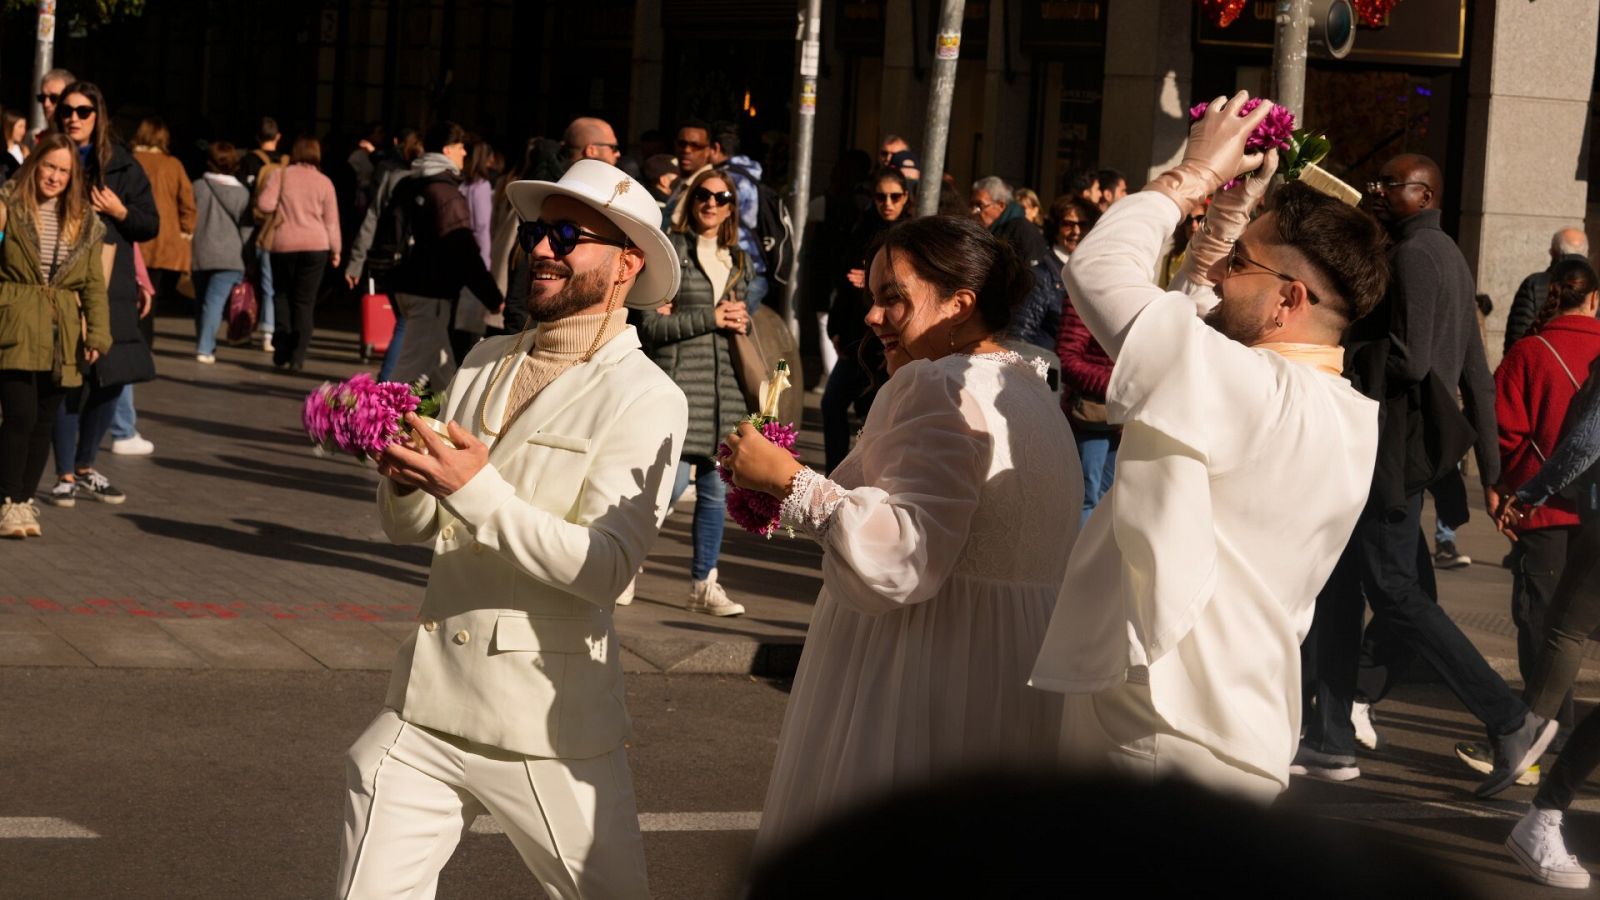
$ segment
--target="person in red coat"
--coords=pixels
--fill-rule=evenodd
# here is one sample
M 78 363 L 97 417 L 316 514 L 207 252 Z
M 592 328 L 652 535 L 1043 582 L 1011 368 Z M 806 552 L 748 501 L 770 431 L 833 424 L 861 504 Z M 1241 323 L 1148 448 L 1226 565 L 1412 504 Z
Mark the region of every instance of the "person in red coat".
M 1070 422 L 1078 448 L 1084 479 L 1082 521 L 1086 523 L 1090 514 L 1112 483 L 1121 429 L 1106 422 L 1105 397 L 1114 362 L 1095 340 L 1067 297 L 1063 303 L 1062 320 L 1058 336 L 1057 351 L 1062 363 L 1062 404 Z M 1063 267 L 1100 214 L 1097 208 L 1075 196 L 1062 196 L 1053 205 L 1047 227 L 1055 259 Z
M 1496 413 L 1502 469 L 1497 491 L 1502 496 L 1511 494 L 1535 476 L 1557 442 L 1570 405 L 1600 354 L 1600 320 L 1596 320 L 1596 274 L 1585 260 L 1562 261 L 1552 270 L 1551 287 L 1535 331 L 1511 345 L 1496 372 Z M 1543 638 L 1545 615 L 1566 560 L 1568 538 L 1579 524 L 1573 501 L 1557 496 L 1535 508 L 1517 525 L 1510 562 L 1513 573 L 1512 615 L 1517 628 L 1519 666 L 1527 682 Z M 1564 732 L 1573 726 L 1572 696 L 1569 689 L 1558 717 Z

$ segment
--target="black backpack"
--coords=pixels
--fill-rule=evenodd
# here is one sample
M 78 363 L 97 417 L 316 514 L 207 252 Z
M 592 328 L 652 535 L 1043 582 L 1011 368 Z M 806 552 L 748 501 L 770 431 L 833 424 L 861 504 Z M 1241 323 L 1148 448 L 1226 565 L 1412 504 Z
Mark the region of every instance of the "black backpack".
M 786 285 L 792 280 L 794 265 L 794 230 L 789 212 L 778 192 L 751 176 L 750 172 L 742 166 L 730 164 L 725 167 L 740 177 L 756 185 L 758 192 L 758 206 L 756 234 L 761 249 L 767 276 L 777 284 Z
M 381 211 L 366 265 L 374 272 L 381 273 L 392 271 L 404 258 L 415 244 L 415 224 L 426 219 L 426 190 L 430 185 L 441 182 L 456 184 L 456 179 L 447 171 L 430 176 L 408 175 L 397 182 Z

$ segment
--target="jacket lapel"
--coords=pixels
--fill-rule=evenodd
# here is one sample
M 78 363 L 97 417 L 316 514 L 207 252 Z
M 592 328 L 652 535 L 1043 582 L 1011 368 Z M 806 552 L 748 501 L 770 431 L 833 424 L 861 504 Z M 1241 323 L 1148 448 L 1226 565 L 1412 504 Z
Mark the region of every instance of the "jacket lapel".
M 558 415 L 580 399 L 602 381 L 605 373 L 623 360 L 628 353 L 638 351 L 641 346 L 635 330 L 630 326 L 605 344 L 590 361 L 565 372 L 536 396 L 529 406 L 491 446 L 489 457 L 491 463 L 502 461 Z M 493 427 L 502 421 L 515 372 L 509 371 L 489 399 L 489 423 Z

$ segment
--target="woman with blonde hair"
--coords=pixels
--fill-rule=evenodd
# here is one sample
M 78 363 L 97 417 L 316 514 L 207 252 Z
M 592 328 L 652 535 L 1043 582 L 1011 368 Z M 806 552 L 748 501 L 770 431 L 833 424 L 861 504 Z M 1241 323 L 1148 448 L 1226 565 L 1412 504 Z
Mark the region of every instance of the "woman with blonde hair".
M 639 328 L 647 354 L 671 376 L 689 399 L 689 426 L 672 495 L 673 503 L 686 491 L 693 469 L 696 497 L 692 528 L 691 584 L 686 606 L 689 610 L 717 616 L 741 615 L 744 606 L 732 601 L 718 582 L 717 565 L 724 525 L 726 489 L 713 462 L 721 437 L 733 431 L 748 413 L 731 357 L 733 335 L 747 333 L 750 314 L 744 300 L 754 272 L 740 247 L 735 187 L 727 175 L 710 168 L 693 176 L 674 213 L 668 234 L 682 266 L 681 288 L 675 299 L 657 310 L 644 310 Z
M 38 537 L 42 534 L 33 497 L 48 461 L 56 415 L 65 391 L 83 384 L 83 370 L 112 348 L 107 297 L 101 250 L 106 230 L 91 206 L 75 143 L 62 133 L 43 136 L 14 179 L 0 188 L 5 238 L 0 244 L 0 318 L 0 496 L 0 538 Z

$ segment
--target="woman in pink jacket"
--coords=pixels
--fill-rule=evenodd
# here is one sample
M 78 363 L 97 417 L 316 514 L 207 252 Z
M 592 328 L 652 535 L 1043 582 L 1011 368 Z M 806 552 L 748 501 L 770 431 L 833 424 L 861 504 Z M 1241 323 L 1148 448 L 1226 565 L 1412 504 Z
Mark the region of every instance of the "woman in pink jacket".
M 316 137 L 302 136 L 293 145 L 289 165 L 268 175 L 259 198 L 259 208 L 273 217 L 263 228 L 271 232 L 265 248 L 270 250 L 275 296 L 274 366 L 295 371 L 302 370 L 313 331 L 313 308 L 326 269 L 340 266 L 341 236 L 335 190 L 330 180 L 320 171 L 321 147 Z

